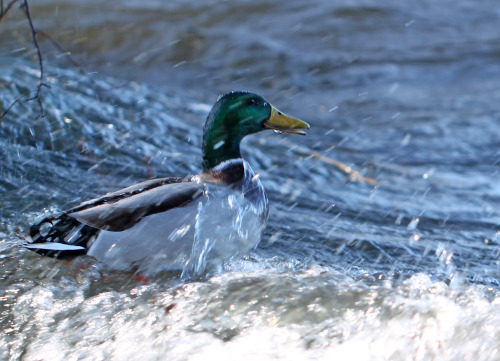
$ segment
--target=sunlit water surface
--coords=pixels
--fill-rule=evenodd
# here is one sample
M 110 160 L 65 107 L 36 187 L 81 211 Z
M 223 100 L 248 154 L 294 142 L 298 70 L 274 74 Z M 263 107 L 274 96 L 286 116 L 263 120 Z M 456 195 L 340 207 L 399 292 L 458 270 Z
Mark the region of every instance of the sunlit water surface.
M 407 6 L 397 1 L 327 2 L 274 1 L 195 2 L 127 1 L 56 3 L 46 0 L 31 5 L 36 24 L 73 54 L 71 60 L 40 35 L 45 57 L 48 88 L 42 91 L 46 116 L 38 119 L 37 102 L 19 102 L 0 123 L 0 300 L 0 358 L 7 360 L 261 360 L 265 359 L 434 360 L 500 360 L 500 91 L 500 10 L 495 1 L 424 1 Z M 199 170 L 202 127 L 207 113 L 219 94 L 236 88 L 259 92 L 281 109 L 312 124 L 308 137 L 261 133 L 245 139 L 242 150 L 267 190 L 271 205 L 269 222 L 260 246 L 242 259 L 234 259 L 222 269 L 191 281 L 181 281 L 178 274 L 162 274 L 148 281 L 131 273 L 110 271 L 92 259 L 83 257 L 71 263 L 41 257 L 19 247 L 28 239 L 29 224 L 45 214 L 57 212 L 92 197 L 156 176 L 196 174 Z M 18 95 L 35 88 L 39 72 L 22 14 L 18 9 L 1 22 L 0 101 L 2 112 Z M 343 163 L 377 183 L 348 178 L 331 160 Z

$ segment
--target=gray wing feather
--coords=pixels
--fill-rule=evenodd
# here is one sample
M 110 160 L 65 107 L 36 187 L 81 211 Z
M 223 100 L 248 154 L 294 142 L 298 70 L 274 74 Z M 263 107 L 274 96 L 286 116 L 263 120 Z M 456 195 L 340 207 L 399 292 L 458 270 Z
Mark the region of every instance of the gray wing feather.
M 85 224 L 100 229 L 115 232 L 119 232 L 130 228 L 144 218 L 149 215 L 166 211 L 175 207 L 180 207 L 190 203 L 201 195 L 203 191 L 203 184 L 187 181 L 176 183 L 162 182 L 159 180 L 148 181 L 104 196 L 84 203 L 65 213 L 70 216 Z

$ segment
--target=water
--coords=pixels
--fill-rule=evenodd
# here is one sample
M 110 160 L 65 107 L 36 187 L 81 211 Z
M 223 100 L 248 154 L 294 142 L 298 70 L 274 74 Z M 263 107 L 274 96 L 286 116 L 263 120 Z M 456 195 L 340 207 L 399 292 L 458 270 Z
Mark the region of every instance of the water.
M 35 102 L 19 102 L 0 123 L 0 197 L 1 327 L 0 353 L 5 360 L 66 359 L 110 360 L 208 359 L 500 360 L 500 149 L 499 6 L 492 0 L 473 1 L 363 2 L 236 1 L 230 2 L 135 1 L 81 2 L 76 0 L 59 4 L 46 0 L 31 5 L 35 23 L 72 54 L 71 60 L 41 35 L 50 90 L 44 88 L 43 99 L 47 116 L 36 120 L 39 110 Z M 40 257 L 19 247 L 28 237 L 28 225 L 43 215 L 67 208 L 84 200 L 154 176 L 186 175 L 200 171 L 201 130 L 207 113 L 219 94 L 236 88 L 259 92 L 285 113 L 307 120 L 313 126 L 305 138 L 265 132 L 246 138 L 241 149 L 267 190 L 271 206 L 269 222 L 260 246 L 245 257 L 230 261 L 222 271 L 186 283 L 176 275 L 163 274 L 148 281 L 126 272 L 112 272 L 85 256 L 72 264 Z M 0 101 L 2 110 L 21 93 L 34 88 L 39 74 L 22 13 L 17 8 L 0 23 Z M 377 182 L 351 181 L 335 164 L 336 160 Z

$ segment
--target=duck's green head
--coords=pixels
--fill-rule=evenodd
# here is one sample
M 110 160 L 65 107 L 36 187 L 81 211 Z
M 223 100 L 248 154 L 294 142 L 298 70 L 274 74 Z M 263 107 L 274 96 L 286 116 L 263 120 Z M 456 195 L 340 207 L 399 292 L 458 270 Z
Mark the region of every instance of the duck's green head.
M 275 108 L 260 95 L 248 92 L 236 91 L 225 94 L 218 99 L 208 116 L 204 130 L 202 151 L 203 155 L 203 169 L 208 170 L 229 159 L 241 158 L 240 143 L 244 136 L 268 129 L 303 135 L 307 134 L 302 130 L 311 128 L 306 122 L 287 116 Z

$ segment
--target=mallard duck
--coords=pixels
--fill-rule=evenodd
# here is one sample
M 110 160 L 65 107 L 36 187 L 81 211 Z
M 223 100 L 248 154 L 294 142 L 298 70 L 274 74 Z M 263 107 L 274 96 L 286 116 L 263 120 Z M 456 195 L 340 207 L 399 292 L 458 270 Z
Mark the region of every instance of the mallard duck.
M 250 92 L 236 91 L 220 96 L 208 115 L 204 129 L 202 149 L 202 172 L 195 176 L 151 179 L 88 201 L 59 214 L 48 217 L 33 225 L 30 230 L 32 242 L 24 246 L 43 255 L 59 258 L 71 258 L 85 254 L 92 256 L 113 268 L 122 270 L 135 269 L 143 275 L 153 274 L 165 270 L 182 270 L 184 275 L 201 275 L 209 264 L 220 265 L 224 260 L 241 255 L 255 248 L 260 241 L 268 216 L 268 200 L 262 184 L 240 152 L 240 142 L 246 136 L 266 129 L 295 134 L 305 135 L 304 129 L 310 129 L 306 122 L 287 116 L 275 108 L 261 96 Z

